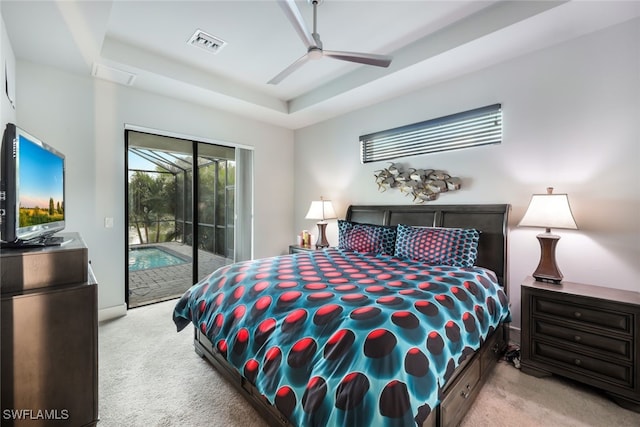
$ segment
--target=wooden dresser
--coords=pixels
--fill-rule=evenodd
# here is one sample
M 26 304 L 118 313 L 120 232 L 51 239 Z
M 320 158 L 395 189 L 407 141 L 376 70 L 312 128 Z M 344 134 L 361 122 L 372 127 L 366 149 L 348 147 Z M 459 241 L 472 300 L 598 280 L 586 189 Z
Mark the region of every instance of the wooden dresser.
M 5 426 L 95 426 L 98 420 L 98 408 L 97 285 L 89 264 L 87 247 L 79 234 L 69 233 L 64 237 L 72 240 L 63 246 L 29 249 L 3 249 L 0 257 L 1 285 L 1 400 L 0 425 Z
M 640 293 L 569 282 L 563 282 L 559 285 L 538 282 L 529 276 L 521 285 L 522 323 L 521 338 L 521 371 L 535 376 L 560 375 L 601 389 L 621 406 L 640 413 Z

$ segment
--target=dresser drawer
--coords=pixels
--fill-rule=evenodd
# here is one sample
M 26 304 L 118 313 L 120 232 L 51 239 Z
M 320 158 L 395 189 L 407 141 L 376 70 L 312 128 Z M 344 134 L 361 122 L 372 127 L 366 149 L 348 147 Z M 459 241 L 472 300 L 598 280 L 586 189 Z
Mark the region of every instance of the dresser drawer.
M 572 303 L 567 301 L 559 301 L 540 296 L 535 296 L 533 300 L 533 315 L 535 316 L 539 314 L 555 316 L 565 319 L 569 319 L 578 322 L 597 326 L 628 334 L 632 332 L 633 324 L 633 318 L 632 314 L 617 311 L 617 312 L 606 310 L 604 308 Z
M 450 393 L 442 402 L 440 408 L 440 425 L 445 426 L 457 426 L 460 422 L 462 417 L 466 412 L 473 400 L 472 396 L 479 381 L 480 377 L 480 363 L 474 362 L 469 365 L 466 371 L 462 376 L 458 378 L 456 382 L 453 386 Z
M 532 323 L 534 339 L 542 337 L 551 337 L 559 339 L 563 341 L 587 350 L 594 350 L 602 353 L 604 357 L 611 356 L 623 357 L 624 360 L 631 361 L 633 356 L 632 351 L 632 341 L 583 331 L 534 318 Z
M 533 345 L 531 359 L 536 361 L 542 358 L 552 361 L 550 370 L 564 375 L 568 371 L 575 372 L 581 377 L 589 377 L 602 380 L 608 383 L 615 383 L 621 386 L 628 387 L 633 387 L 633 371 L 632 367 L 588 356 L 578 352 L 572 351 L 546 343 L 537 340 Z

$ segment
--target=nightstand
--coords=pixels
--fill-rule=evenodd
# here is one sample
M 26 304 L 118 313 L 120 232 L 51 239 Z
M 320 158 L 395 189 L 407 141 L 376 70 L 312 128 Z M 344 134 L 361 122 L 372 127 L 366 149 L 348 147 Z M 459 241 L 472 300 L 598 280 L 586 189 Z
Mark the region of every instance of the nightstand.
M 303 252 L 310 252 L 322 249 L 318 249 L 314 246 L 316 245 L 309 246 L 291 245 L 289 247 L 289 254 L 291 254 Z
M 521 370 L 525 373 L 539 377 L 554 374 L 563 376 L 601 389 L 622 407 L 640 413 L 640 293 L 564 281 L 557 285 L 538 282 L 529 276 L 521 285 L 522 328 L 521 333 Z

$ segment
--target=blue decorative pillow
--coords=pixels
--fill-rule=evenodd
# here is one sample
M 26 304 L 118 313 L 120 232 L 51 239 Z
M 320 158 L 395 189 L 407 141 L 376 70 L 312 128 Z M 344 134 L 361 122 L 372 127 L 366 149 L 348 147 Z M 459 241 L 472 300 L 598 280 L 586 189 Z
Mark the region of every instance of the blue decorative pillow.
M 480 235 L 479 231 L 474 229 L 431 227 L 413 227 L 401 224 L 397 228 L 397 233 L 395 249 L 395 257 L 408 258 L 424 262 L 433 265 L 446 265 L 460 267 L 473 267 L 477 257 L 477 248 Z
M 360 252 L 377 253 L 391 255 L 395 252 L 396 227 L 352 222 L 344 220 L 338 220 L 339 242 L 338 248 Z

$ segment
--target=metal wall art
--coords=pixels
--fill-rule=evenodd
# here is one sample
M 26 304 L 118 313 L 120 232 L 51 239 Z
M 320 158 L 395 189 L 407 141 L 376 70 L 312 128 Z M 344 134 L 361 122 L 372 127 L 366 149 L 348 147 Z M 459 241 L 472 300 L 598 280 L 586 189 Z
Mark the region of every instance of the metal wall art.
M 375 172 L 374 174 L 379 191 L 383 192 L 390 188 L 396 188 L 407 195 L 413 196 L 413 202 L 420 203 L 437 199 L 438 195 L 443 192 L 458 190 L 461 186 L 461 179 L 457 177 L 452 177 L 443 171 L 430 169 L 415 169 L 411 168 L 404 170 L 399 166 L 391 163 L 389 167 Z

